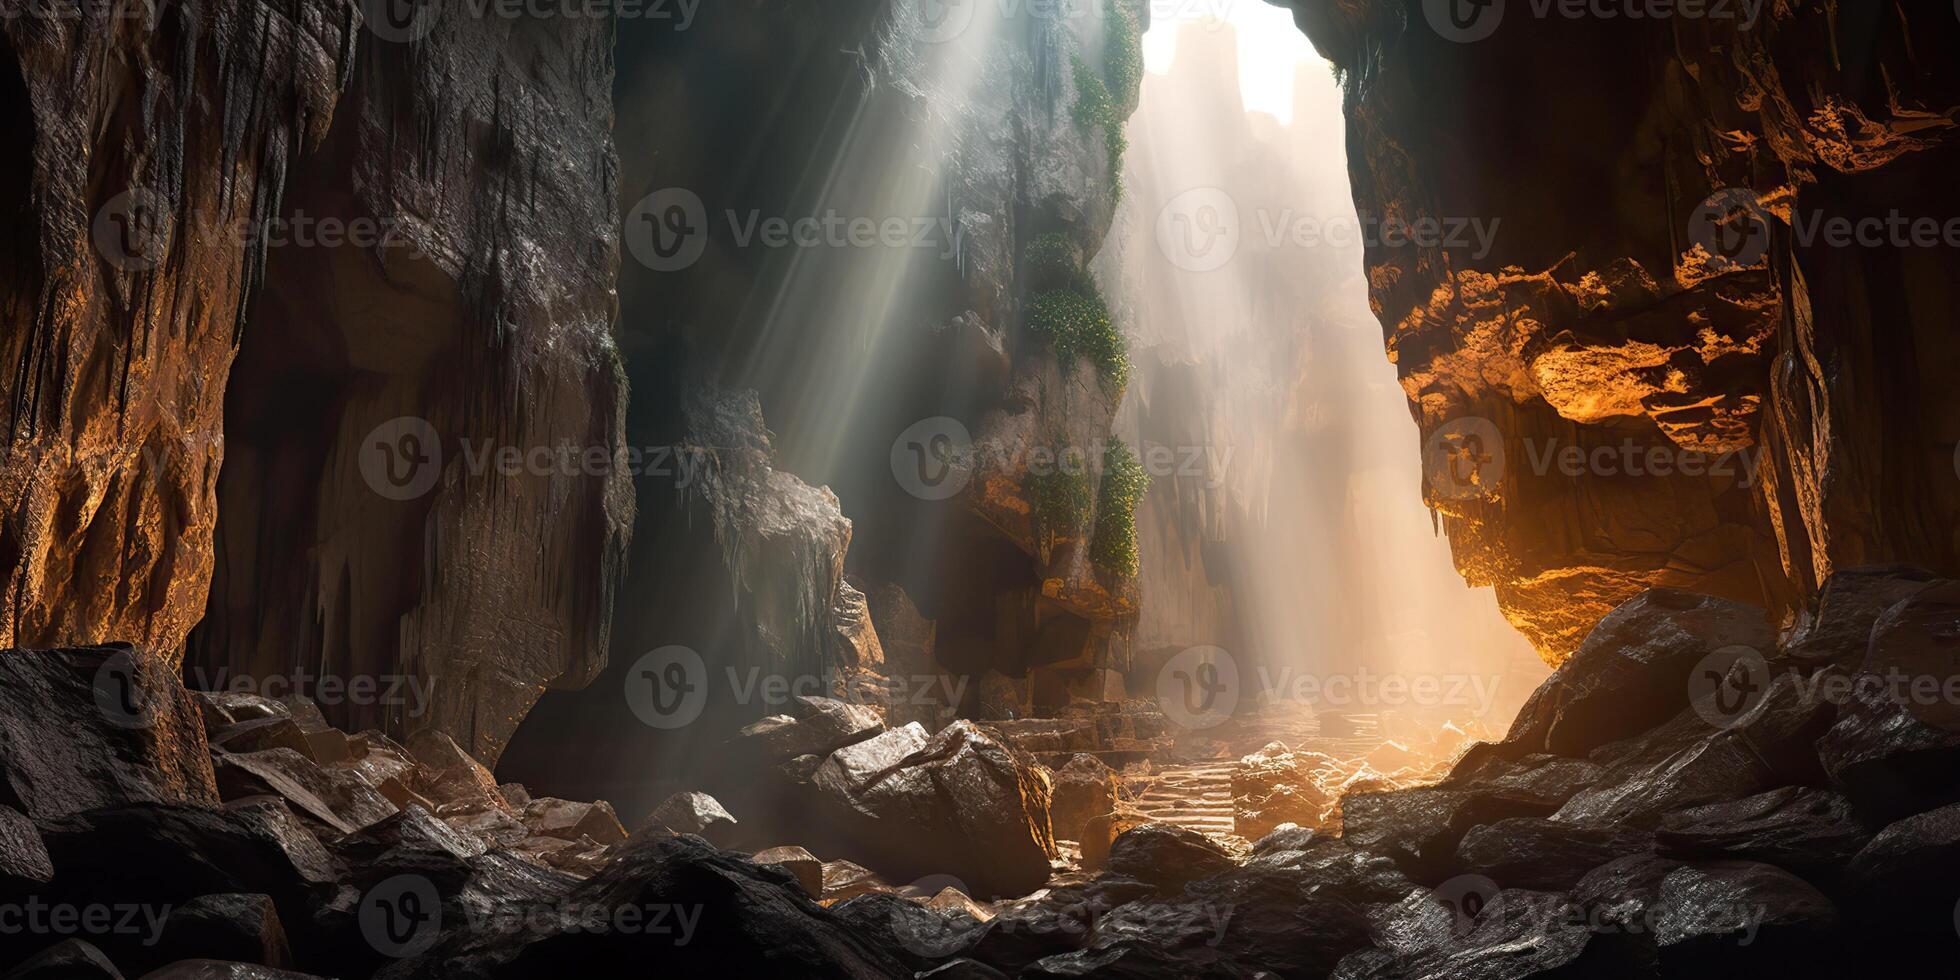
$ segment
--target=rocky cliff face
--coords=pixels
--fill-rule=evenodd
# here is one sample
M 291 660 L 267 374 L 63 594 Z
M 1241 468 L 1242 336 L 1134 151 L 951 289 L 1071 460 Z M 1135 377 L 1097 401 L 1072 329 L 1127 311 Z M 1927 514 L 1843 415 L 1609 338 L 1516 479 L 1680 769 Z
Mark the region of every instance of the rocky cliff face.
M 1802 615 L 1834 568 L 1903 559 L 1951 571 L 1960 560 L 1954 451 L 1960 416 L 1945 377 L 1960 355 L 1943 323 L 1960 251 L 1921 232 L 1880 232 L 1861 245 L 1836 242 L 1830 229 L 1863 219 L 1950 222 L 1960 205 L 1942 180 L 1960 153 L 1951 134 L 1960 88 L 1949 65 L 1932 55 L 1960 34 L 1951 9 L 1817 3 L 1768 3 L 1757 22 L 1742 15 L 1634 20 L 1535 14 L 1535 5 L 1496 6 L 1465 28 L 1441 2 L 1294 0 L 1297 22 L 1345 75 L 1353 188 L 1362 210 L 1386 217 L 1442 219 L 1440 239 L 1373 244 L 1366 258 L 1376 309 L 1425 440 L 1429 500 L 1441 514 L 1466 580 L 1495 585 L 1508 617 L 1557 663 L 1605 612 L 1646 586 L 1671 585 L 1772 605 L 1786 623 Z M 1450 221 L 1502 220 L 1489 254 L 1451 245 Z
M 84 4 L 85 18 L 30 13 L 6 18 L 7 106 L 20 136 L 5 168 L 13 204 L 5 300 L 19 329 L 7 332 L 9 448 L 1 473 L 0 572 L 6 577 L 0 644 L 133 641 L 176 662 L 188 649 L 193 681 L 218 686 L 403 678 L 434 693 L 427 706 L 323 697 L 340 724 L 404 732 L 434 724 L 492 759 L 544 685 L 584 683 L 599 663 L 631 504 L 621 473 L 493 463 L 499 450 L 565 446 L 609 456 L 620 443 L 623 385 L 610 333 L 616 253 L 609 92 L 610 36 L 603 21 L 518 19 L 424 10 L 406 24 L 366 23 L 352 4 L 162 4 L 145 19 Z

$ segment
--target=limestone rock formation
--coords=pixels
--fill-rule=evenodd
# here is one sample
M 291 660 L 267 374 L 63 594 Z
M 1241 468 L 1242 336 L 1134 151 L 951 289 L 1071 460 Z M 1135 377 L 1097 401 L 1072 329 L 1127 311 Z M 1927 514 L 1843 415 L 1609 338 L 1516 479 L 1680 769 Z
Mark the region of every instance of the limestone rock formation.
M 1488 255 L 1461 242 L 1378 241 L 1366 259 L 1377 314 L 1424 438 L 1428 492 L 1468 582 L 1493 585 L 1508 616 L 1556 666 L 1606 612 L 1650 586 L 1667 585 L 1769 606 L 1791 623 L 1838 568 L 1904 560 L 1950 574 L 1960 570 L 1960 491 L 1951 451 L 1960 431 L 1953 390 L 1923 368 L 1955 357 L 1943 310 L 1960 252 L 1889 233 L 1850 248 L 1824 228 L 1897 216 L 1945 222 L 1960 201 L 1932 176 L 1954 169 L 1960 81 L 1920 52 L 1955 42 L 1960 26 L 1946 7 L 1767 4 L 1759 17 L 1577 18 L 1482 6 L 1473 31 L 1449 20 L 1448 5 L 1378 0 L 1291 0 L 1297 23 L 1346 78 L 1350 169 L 1362 213 L 1407 221 L 1501 221 Z

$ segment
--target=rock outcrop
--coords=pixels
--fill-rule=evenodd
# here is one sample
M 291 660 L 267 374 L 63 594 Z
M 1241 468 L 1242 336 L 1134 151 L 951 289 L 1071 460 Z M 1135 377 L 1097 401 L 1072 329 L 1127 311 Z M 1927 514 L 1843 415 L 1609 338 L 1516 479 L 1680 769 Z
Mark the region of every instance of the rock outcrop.
M 1556 665 L 1608 611 L 1650 586 L 1672 586 L 1771 607 L 1782 625 L 1796 621 L 1836 570 L 1892 560 L 1960 572 L 1960 486 L 1952 460 L 1960 419 L 1951 389 L 1919 368 L 1955 357 L 1943 310 L 1960 251 L 1896 229 L 1960 214 L 1960 199 L 1932 176 L 1955 168 L 1960 77 L 1922 52 L 1960 39 L 1951 9 L 1817 3 L 1764 5 L 1759 16 L 1606 17 L 1472 4 L 1456 23 L 1442 2 L 1291 0 L 1297 23 L 1346 78 L 1350 169 L 1361 212 L 1388 219 L 1501 222 L 1488 252 L 1446 241 L 1377 241 L 1366 258 L 1376 311 L 1424 438 L 1428 492 L 1468 582 L 1494 586 L 1507 615 Z M 1856 222 L 1867 231 L 1856 245 L 1829 230 Z

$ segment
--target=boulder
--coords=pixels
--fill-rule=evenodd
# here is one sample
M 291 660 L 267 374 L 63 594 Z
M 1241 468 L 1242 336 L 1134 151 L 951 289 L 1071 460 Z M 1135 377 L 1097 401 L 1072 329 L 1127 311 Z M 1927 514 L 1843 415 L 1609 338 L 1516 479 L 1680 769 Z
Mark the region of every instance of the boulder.
M 1360 906 L 1316 875 L 1272 867 L 1234 869 L 1188 886 L 1182 899 L 1162 904 L 1186 909 L 1193 915 L 1183 921 L 1202 922 L 1204 927 L 1196 938 L 1200 945 L 1241 964 L 1284 977 L 1320 977 L 1328 975 L 1345 954 L 1369 945 L 1370 925 Z M 1160 933 L 1161 913 L 1141 916 L 1143 931 Z M 1125 909 L 1119 909 L 1109 918 L 1119 922 Z M 1103 932 L 1120 936 L 1120 928 L 1108 927 Z
M 1622 857 L 1651 852 L 1654 846 L 1654 834 L 1627 827 L 1589 827 L 1538 818 L 1510 818 L 1469 830 L 1458 849 L 1458 864 L 1463 871 L 1486 876 L 1502 886 L 1547 891 L 1569 891 L 1593 868 Z
M 1257 849 L 1245 866 L 1248 870 L 1277 870 L 1297 873 L 1318 891 L 1363 903 L 1391 903 L 1400 901 L 1417 888 L 1393 860 L 1381 855 L 1354 848 L 1341 838 L 1329 836 L 1288 839 L 1289 831 L 1279 831 L 1260 842 L 1264 850 Z
M 142 980 L 324 980 L 314 975 L 265 967 L 253 964 L 202 959 L 180 961 L 143 975 Z
M 620 843 L 627 839 L 627 834 L 610 804 L 602 800 L 588 803 L 540 797 L 526 803 L 519 815 L 522 824 L 534 834 L 568 840 L 588 838 L 602 845 Z
M 1014 975 L 1037 960 L 1086 948 L 1097 927 L 1113 910 L 1151 896 L 1156 891 L 1153 885 L 1132 879 L 1110 876 L 1087 882 L 1052 887 L 1032 897 L 996 908 L 994 917 L 983 925 L 962 954 Z
M 1110 847 L 1116 839 L 1133 828 L 1148 823 L 1148 818 L 1139 814 L 1119 811 L 1095 816 L 1085 822 L 1080 842 L 1081 866 L 1084 871 L 1102 871 L 1106 866 Z
M 1684 858 L 1751 860 L 1773 864 L 1816 882 L 1830 882 L 1873 836 L 1856 818 L 1848 801 L 1837 793 L 1806 787 L 1790 786 L 1738 800 L 1701 806 L 1671 813 L 1663 819 L 1657 838 L 1662 853 Z
M 1577 758 L 1602 745 L 1640 733 L 1669 719 L 1689 705 L 1689 672 L 1708 655 L 1724 648 L 1745 647 L 1763 654 L 1775 648 L 1775 636 L 1764 610 L 1729 600 L 1658 587 L 1636 596 L 1601 619 L 1578 649 L 1533 696 L 1505 739 L 1523 752 L 1541 751 Z
M 0 894 L 16 894 L 28 892 L 51 880 L 54 872 L 52 863 L 39 831 L 25 815 L 10 807 L 0 806 Z
M 1843 877 L 1847 898 L 1845 909 L 1873 928 L 1892 928 L 1908 935 L 1937 936 L 1942 942 L 1953 939 L 1953 910 L 1960 901 L 1960 804 L 1955 804 L 1901 819 L 1879 831 L 1847 864 Z
M 272 898 L 262 894 L 221 893 L 197 897 L 169 911 L 152 961 L 159 964 L 194 959 L 222 960 L 275 968 L 290 967 L 292 959 L 288 941 Z
M 1317 758 L 1311 755 L 1295 755 L 1283 743 L 1272 743 L 1259 752 L 1243 756 L 1234 767 L 1231 778 L 1235 833 L 1247 839 L 1260 838 L 1284 822 L 1317 827 L 1331 800 L 1313 778 L 1310 770 Z
M 1885 611 L 1930 586 L 1938 577 L 1924 569 L 1901 565 L 1878 565 L 1835 570 L 1826 581 L 1819 597 L 1817 615 L 1809 622 L 1801 625 L 1787 644 L 1784 652 L 1791 658 L 1811 665 L 1834 664 L 1856 670 L 1865 663 L 1873 628 Z
M 275 795 L 288 801 L 297 810 L 340 833 L 349 833 L 394 814 L 398 807 L 350 771 L 320 767 L 298 751 L 287 748 L 275 748 L 235 754 L 221 750 L 211 758 L 221 796 L 227 800 L 260 795 Z
M 1431 980 L 1518 980 L 1529 978 L 1617 976 L 1615 963 L 1593 941 L 1595 936 L 1586 929 L 1569 927 L 1563 919 L 1570 902 L 1565 895 L 1505 888 L 1479 896 L 1480 902 L 1464 903 L 1454 894 L 1414 894 L 1386 912 L 1377 926 L 1376 949 L 1355 952 L 1342 959 L 1331 975 L 1336 980 L 1387 980 L 1404 977 Z
M 1129 830 L 1116 838 L 1109 848 L 1107 865 L 1110 872 L 1148 883 L 1167 895 L 1178 893 L 1190 882 L 1222 873 L 1236 865 L 1230 854 L 1205 835 L 1169 824 L 1147 823 Z
M 50 946 L 15 966 L 6 976 L 6 980 L 124 980 L 124 976 L 98 948 L 86 941 L 78 938 L 69 938 Z
M 1630 826 L 1645 829 L 1655 829 L 1666 814 L 1679 809 L 1736 799 L 1771 788 L 1771 778 L 1748 743 L 1736 732 L 1721 732 L 1677 749 L 1660 740 L 1611 766 L 1598 783 L 1574 795 L 1553 817 L 1562 822 L 1600 827 Z
M 434 728 L 424 728 L 410 737 L 406 747 L 411 756 L 426 769 L 411 788 L 441 806 L 491 807 L 506 808 L 509 804 L 502 798 L 496 778 L 447 734 Z
M 1686 865 L 1669 872 L 1660 884 L 1654 908 L 1655 936 L 1662 973 L 1667 976 L 1715 976 L 1727 970 L 1747 971 L 1771 970 L 1803 976 L 1835 976 L 1838 915 L 1831 901 L 1811 885 L 1781 869 L 1761 863 L 1728 861 Z
M 652 811 L 633 832 L 632 839 L 637 842 L 647 837 L 668 834 L 680 834 L 700 836 L 719 846 L 725 846 L 738 822 L 710 795 L 696 791 L 685 791 L 671 796 Z
M 732 740 L 731 746 L 740 758 L 757 760 L 761 764 L 772 764 L 803 755 L 827 756 L 837 750 L 873 737 L 886 730 L 883 718 L 875 707 L 825 697 L 797 696 L 792 700 L 790 713 L 769 716 L 747 726 Z
M 805 897 L 790 874 L 778 868 L 761 866 L 690 836 L 660 836 L 631 842 L 599 873 L 573 887 L 563 900 L 566 909 L 662 910 L 670 914 L 636 919 L 633 928 L 594 929 L 582 921 L 527 917 L 521 923 L 467 922 L 418 957 L 392 967 L 389 976 L 437 978 L 470 973 L 503 978 L 547 976 L 618 976 L 625 972 L 671 976 L 770 976 L 792 971 L 799 976 L 845 980 L 906 977 L 911 972 L 873 938 L 848 927 L 842 919 Z
M 815 899 L 824 898 L 824 864 L 807 850 L 796 846 L 777 846 L 755 853 L 753 859 L 757 864 L 781 867 L 792 874 L 809 897 Z
M 963 912 L 941 910 L 895 895 L 874 893 L 857 896 L 834 906 L 832 910 L 847 927 L 891 953 L 913 970 L 926 970 L 970 946 L 981 926 L 979 920 Z
M 1055 837 L 1079 841 L 1089 820 L 1093 817 L 1115 811 L 1118 794 L 1118 776 L 1094 754 L 1078 753 L 1056 773 L 1050 817 Z
M 1368 793 L 1351 793 L 1340 800 L 1343 839 L 1352 846 L 1388 856 L 1418 880 L 1446 876 L 1463 835 L 1475 826 L 1513 817 L 1549 815 L 1551 808 L 1542 794 L 1508 789 L 1491 790 L 1480 787 L 1473 789 L 1420 788 Z
M 202 711 L 165 660 L 123 644 L 58 650 L 10 650 L 0 657 L 0 802 L 39 820 L 96 808 L 148 803 L 217 804 Z
M 839 860 L 824 863 L 822 867 L 822 887 L 821 900 L 826 904 L 842 902 L 861 895 L 872 894 L 890 894 L 894 891 L 883 879 L 869 869 L 849 861 Z
M 914 724 L 832 753 L 812 779 L 840 815 L 840 828 L 854 857 L 893 875 L 953 874 L 986 896 L 1025 894 L 1046 881 L 1055 847 L 1049 824 L 1050 786 L 1047 777 L 1026 755 L 986 729 L 962 719 L 921 743 L 922 731 Z
M 1960 732 L 1928 725 L 1890 695 L 1887 681 L 1878 674 L 1860 673 L 1853 678 L 1848 701 L 1839 707 L 1837 721 L 1816 744 L 1817 753 L 1833 787 L 1850 799 L 1863 815 L 1876 822 L 1886 822 L 1960 801 Z M 1880 641 L 1875 633 L 1874 649 Z

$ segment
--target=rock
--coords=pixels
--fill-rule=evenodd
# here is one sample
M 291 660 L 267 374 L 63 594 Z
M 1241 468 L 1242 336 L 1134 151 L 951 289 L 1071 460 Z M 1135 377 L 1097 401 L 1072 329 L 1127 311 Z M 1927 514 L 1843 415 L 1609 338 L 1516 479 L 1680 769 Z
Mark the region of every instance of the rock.
M 832 662 L 851 672 L 880 672 L 884 666 L 884 656 L 878 635 L 872 620 L 866 596 L 847 580 L 838 583 L 836 598 L 832 611 L 833 625 Z
M 410 787 L 441 806 L 458 805 L 507 808 L 508 804 L 501 796 L 496 778 L 447 734 L 432 728 L 424 728 L 411 736 L 406 747 L 414 759 L 428 770 Z
M 235 753 L 244 753 L 276 748 L 290 749 L 315 762 L 312 745 L 298 723 L 290 717 L 285 716 L 254 720 L 221 728 L 210 738 L 211 746 Z
M 1116 807 L 1118 776 L 1096 756 L 1078 752 L 1056 774 L 1050 815 L 1051 825 L 1056 837 L 1079 841 L 1090 818 L 1114 811 Z
M 1224 849 L 1202 834 L 1169 824 L 1147 823 L 1124 832 L 1110 845 L 1107 862 L 1110 872 L 1149 883 L 1167 895 L 1176 894 L 1192 881 L 1217 875 L 1235 866 L 1233 859 Z
M 312 975 L 236 962 L 225 962 L 203 959 L 180 961 L 143 975 L 142 980 L 322 980 Z
M 909 975 L 904 967 L 872 938 L 848 928 L 843 920 L 806 898 L 786 870 L 758 865 L 690 836 L 666 836 L 631 842 L 599 873 L 575 886 L 563 900 L 568 908 L 675 910 L 673 914 L 644 920 L 632 929 L 593 930 L 576 921 L 527 922 L 515 929 L 476 928 L 444 937 L 436 946 L 390 975 L 434 978 L 454 975 L 458 956 L 466 950 L 483 974 L 513 978 L 547 975 L 611 976 L 629 965 L 637 971 L 679 976 L 770 976 L 790 964 L 798 975 L 819 978 L 895 978 Z
M 227 894 L 201 895 L 170 911 L 166 919 L 154 962 L 171 963 L 179 960 L 202 959 L 230 961 L 284 969 L 292 963 L 287 937 L 272 899 L 264 894 Z
M 1928 587 L 1938 577 L 1924 569 L 1901 565 L 1878 565 L 1835 570 L 1825 582 L 1819 598 L 1817 616 L 1794 633 L 1784 649 L 1787 656 L 1811 665 L 1832 664 L 1854 669 L 1864 666 L 1874 625 L 1888 609 Z
M 1747 742 L 1736 732 L 1722 732 L 1674 750 L 1665 742 L 1651 743 L 1632 756 L 1613 764 L 1597 784 L 1576 794 L 1552 818 L 1562 822 L 1599 827 L 1628 826 L 1652 830 L 1667 813 L 1684 808 L 1737 799 L 1770 788 L 1770 777 Z
M 1640 854 L 1616 859 L 1588 872 L 1572 890 L 1572 902 L 1588 927 L 1596 933 L 1593 944 L 1597 952 L 1607 955 L 1611 961 L 1626 964 L 1627 974 L 1653 976 L 1659 973 L 1659 954 L 1654 942 L 1656 907 L 1662 881 L 1683 863 L 1651 854 Z
M 48 852 L 34 823 L 18 811 L 6 806 L 0 806 L 0 894 L 24 893 L 50 881 L 54 871 Z
M 712 796 L 696 791 L 687 791 L 672 795 L 646 817 L 632 835 L 634 840 L 666 833 L 700 836 L 720 846 L 728 840 L 738 822 Z
M 1369 945 L 1370 925 L 1362 910 L 1338 886 L 1316 876 L 1276 867 L 1236 869 L 1189 885 L 1182 900 L 1168 904 L 1185 906 L 1204 927 L 1199 936 L 1201 944 L 1239 963 L 1285 977 L 1320 977 L 1329 974 L 1345 954 Z M 1143 916 L 1144 930 L 1156 931 L 1155 916 Z
M 1286 850 L 1302 850 L 1317 840 L 1333 836 L 1314 829 L 1291 824 L 1282 824 L 1264 836 L 1259 838 L 1252 843 L 1250 853 L 1255 858 L 1271 852 Z
M 825 865 L 805 848 L 794 846 L 780 846 L 766 849 L 755 854 L 752 859 L 758 864 L 782 867 L 794 876 L 807 895 L 813 899 L 825 898 Z
M 510 806 L 517 808 L 521 808 L 532 801 L 532 797 L 528 789 L 522 783 L 509 782 L 499 784 L 498 788 L 499 792 Z
M 962 719 L 921 744 L 918 726 L 908 726 L 832 753 L 813 779 L 837 810 L 853 855 L 893 875 L 951 874 L 972 885 L 979 895 L 1025 894 L 1046 881 L 1055 847 L 1049 824 L 1050 785 L 1029 757 L 985 729 Z
M 1329 836 L 1283 846 L 1278 846 L 1256 854 L 1246 865 L 1246 869 L 1281 870 L 1299 873 L 1317 890 L 1353 901 L 1367 903 L 1391 903 L 1400 901 L 1417 887 L 1392 860 L 1384 856 L 1352 847 L 1342 839 Z
M 1960 902 L 1960 803 L 1902 819 L 1880 830 L 1849 862 L 1844 870 L 1845 910 L 1870 927 L 1895 929 L 1910 935 L 1933 936 L 1944 942 L 1952 938 L 1953 910 Z
M 1711 653 L 1730 647 L 1745 647 L 1762 654 L 1775 648 L 1775 636 L 1762 609 L 1727 600 L 1668 589 L 1652 589 L 1619 606 L 1597 624 L 1581 646 L 1534 695 L 1533 701 L 1507 739 L 1529 750 L 1581 757 L 1595 748 L 1655 727 L 1689 706 L 1689 671 Z
M 1664 818 L 1656 838 L 1663 853 L 1684 858 L 1755 860 L 1776 865 L 1814 882 L 1829 882 L 1873 837 L 1858 821 L 1848 801 L 1836 793 L 1793 785 L 1735 801 L 1707 805 L 1671 813 Z
M 575 802 L 546 797 L 534 798 L 524 806 L 520 816 L 522 823 L 534 834 L 568 840 L 588 838 L 602 845 L 619 843 L 627 839 L 627 834 L 610 804 L 602 800 L 589 803 Z M 698 829 L 684 832 L 699 833 Z
M 835 905 L 832 910 L 840 921 L 881 948 L 889 951 L 912 969 L 923 971 L 970 946 L 981 925 L 978 920 L 962 912 L 951 912 L 932 908 L 912 900 L 889 894 L 864 894 Z
M 1292 754 L 1283 744 L 1275 743 L 1258 752 L 1242 757 L 1233 769 L 1231 783 L 1234 800 L 1234 824 L 1237 835 L 1256 840 L 1284 822 L 1315 827 L 1321 823 L 1323 812 L 1331 801 L 1314 780 L 1309 770 L 1314 757 Z
M 180 804 L 141 804 L 89 811 L 42 823 L 43 838 L 57 874 L 43 894 L 49 901 L 99 902 L 106 894 L 125 904 L 177 908 L 203 895 L 252 894 L 270 897 L 297 950 L 320 940 L 309 932 L 315 897 L 331 893 L 340 881 L 340 865 L 281 803 L 271 802 L 220 809 Z M 104 937 L 103 943 L 118 959 L 126 952 L 141 953 L 136 937 Z M 5 959 L 6 941 L 0 938 L 0 959 Z
M 1051 888 L 1030 898 L 997 907 L 993 918 L 984 924 L 962 953 L 1014 975 L 1037 960 L 1081 949 L 1088 945 L 1096 928 L 1113 910 L 1150 896 L 1155 888 L 1148 883 L 1119 877 L 1107 877 L 1091 882 Z
M 1458 862 L 1465 871 L 1489 877 L 1502 887 L 1564 892 L 1572 888 L 1592 869 L 1619 858 L 1653 851 L 1654 834 L 1630 828 L 1592 828 L 1538 818 L 1510 818 L 1469 830 L 1458 849 Z
M 85 810 L 142 803 L 194 803 L 214 805 L 218 802 L 200 711 L 167 662 L 125 645 L 55 650 L 13 650 L 0 657 L 0 800 L 36 819 L 58 817 Z
M 1593 936 L 1587 929 L 1566 927 L 1560 919 L 1569 905 L 1564 895 L 1506 888 L 1483 896 L 1482 904 L 1464 903 L 1461 896 L 1416 894 L 1404 900 L 1379 929 L 1375 950 L 1353 953 L 1342 960 L 1330 976 L 1339 980 L 1422 978 L 1429 980 L 1512 980 L 1516 978 L 1613 976 L 1616 965 L 1593 942 Z
M 1149 819 L 1139 814 L 1124 812 L 1112 812 L 1090 818 L 1085 824 L 1080 842 L 1082 868 L 1086 871 L 1099 871 L 1105 868 L 1110 847 L 1116 839 L 1133 828 L 1144 825 Z
M 821 900 L 826 904 L 846 901 L 857 896 L 871 894 L 890 894 L 893 889 L 872 871 L 852 862 L 840 860 L 823 863 L 822 892 Z
M 734 749 L 745 757 L 772 763 L 803 755 L 826 756 L 837 750 L 873 737 L 885 731 L 884 721 L 876 709 L 867 705 L 820 697 L 800 696 L 793 699 L 791 714 L 770 716 L 745 727 L 734 741 Z
M 1960 732 L 1930 726 L 1887 695 L 1890 688 L 1881 676 L 1861 673 L 1854 677 L 1849 701 L 1839 708 L 1838 720 L 1816 744 L 1817 754 L 1834 787 L 1877 823 L 1894 819 L 1960 801 Z
M 270 794 L 286 799 L 298 810 L 341 833 L 349 833 L 393 815 L 399 808 L 355 775 L 343 770 L 322 768 L 293 749 L 275 748 L 255 752 L 233 753 L 219 751 L 212 760 L 222 798 L 229 800 L 247 796 Z
M 1482 789 L 1514 793 L 1554 809 L 1562 805 L 1578 792 L 1597 781 L 1604 773 L 1602 767 L 1588 761 L 1535 753 L 1514 761 L 1487 757 L 1480 766 L 1467 770 L 1460 765 L 1437 785 L 1441 788 Z
M 16 966 L 6 976 L 6 980 L 123 980 L 123 976 L 102 952 L 87 941 L 77 938 L 70 938 L 52 945 Z
M 1341 798 L 1342 839 L 1354 847 L 1388 856 L 1417 879 L 1446 876 L 1463 835 L 1472 827 L 1512 817 L 1550 815 L 1545 795 L 1534 791 L 1503 790 L 1418 788 L 1385 792 L 1353 793 Z
M 514 846 L 532 835 L 532 830 L 509 811 L 494 808 L 474 812 L 443 817 L 444 821 L 458 831 L 469 834 L 491 846 Z
M 349 865 L 383 867 L 417 863 L 417 855 L 437 854 L 458 862 L 476 857 L 486 852 L 487 847 L 482 841 L 457 829 L 418 806 L 412 806 L 381 821 L 333 841 L 330 848 L 336 856 Z
M 1669 873 L 1661 882 L 1655 906 L 1655 938 L 1664 975 L 1709 975 L 1724 968 L 1753 969 L 1772 967 L 1805 975 L 1828 975 L 1828 965 L 1837 961 L 1833 951 L 1838 915 L 1830 900 L 1815 888 L 1787 872 L 1765 864 L 1727 861 L 1683 866 Z
M 922 980 L 981 980 L 1009 980 L 1007 975 L 987 965 L 971 959 L 955 959 L 915 975 Z

